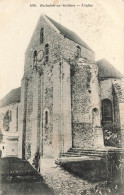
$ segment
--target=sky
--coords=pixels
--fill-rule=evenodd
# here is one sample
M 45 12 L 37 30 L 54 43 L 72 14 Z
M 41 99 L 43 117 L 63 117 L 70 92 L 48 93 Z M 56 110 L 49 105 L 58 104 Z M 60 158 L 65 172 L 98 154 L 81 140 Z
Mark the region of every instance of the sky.
M 101 2 L 100 0 L 17 0 L 0 0 L 0 99 L 4 97 L 11 89 L 21 86 L 21 80 L 23 76 L 24 70 L 24 62 L 25 52 L 30 40 L 38 20 L 41 14 L 45 14 L 52 18 L 76 33 L 95 51 L 96 60 L 103 58 L 105 58 L 117 68 L 120 72 L 124 74 L 124 12 L 124 0 L 105 0 Z M 81 4 L 90 4 L 94 6 L 90 7 L 51 7 L 40 7 L 39 4 L 56 4 L 54 5 L 63 4 Z M 37 5 L 37 7 L 29 7 L 32 3 Z

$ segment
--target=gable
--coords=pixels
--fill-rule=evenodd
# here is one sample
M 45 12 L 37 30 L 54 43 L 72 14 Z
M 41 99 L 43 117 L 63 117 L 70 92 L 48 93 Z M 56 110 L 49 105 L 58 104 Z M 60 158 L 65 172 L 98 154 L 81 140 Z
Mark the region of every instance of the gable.
M 43 15 L 42 14 L 38 21 L 33 33 L 27 48 L 26 51 L 26 53 L 30 52 L 28 51 L 34 49 L 37 45 L 38 47 L 38 43 L 40 43 L 40 32 L 41 28 L 51 28 L 54 32 L 59 34 L 59 32 L 55 26 Z
M 47 17 L 49 16 L 42 15 L 39 19 L 36 26 L 30 41 L 27 49 L 26 51 L 27 53 L 28 49 L 34 46 L 32 43 L 33 40 L 37 41 L 35 40 L 40 37 L 40 30 L 44 24 L 46 25 L 58 34 L 60 34 L 64 36 L 66 38 L 76 43 L 77 44 L 78 44 L 91 51 L 93 50 L 78 36 L 78 35 L 72 31 L 60 24 L 51 18 Z

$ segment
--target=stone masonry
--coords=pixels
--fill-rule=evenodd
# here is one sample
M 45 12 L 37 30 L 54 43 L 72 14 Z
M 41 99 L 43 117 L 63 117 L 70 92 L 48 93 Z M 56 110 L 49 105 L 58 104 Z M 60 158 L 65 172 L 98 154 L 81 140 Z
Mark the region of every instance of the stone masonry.
M 20 156 L 24 156 L 28 159 L 35 155 L 36 151 L 40 150 L 42 156 L 48 156 L 59 155 L 72 147 L 81 147 L 88 148 L 97 147 L 95 141 L 94 131 L 97 132 L 101 141 L 101 145 L 103 148 L 103 142 L 102 129 L 100 128 L 96 131 L 95 130 L 96 126 L 100 127 L 100 108 L 99 91 L 97 77 L 98 69 L 94 62 L 94 52 L 86 46 L 79 45 L 59 32 L 54 23 L 52 23 L 50 19 L 43 15 L 39 20 L 28 47 L 25 56 L 25 62 L 24 75 L 22 80 L 21 105 L 23 112 L 23 126 L 19 128 L 23 130 L 22 135 L 22 143 L 20 139 L 20 145 L 22 144 L 22 154 L 20 150 Z M 47 43 L 49 46 L 49 61 L 45 62 L 45 56 L 43 58 L 41 62 L 37 61 L 37 65 L 34 67 L 34 52 L 38 52 L 42 50 L 45 55 L 45 53 L 44 49 Z M 44 39 L 42 45 L 40 42 L 40 32 L 41 28 L 44 29 Z M 79 49 L 80 53 L 78 57 L 77 49 Z M 46 114 L 48 120 L 46 125 Z
M 103 59 L 95 62 L 95 52 L 73 32 L 68 29 L 47 16 L 41 16 L 39 19 L 28 46 L 25 53 L 25 57 L 24 74 L 21 83 L 21 92 L 20 99 L 8 102 L 2 105 L 2 109 L 10 109 L 13 113 L 13 118 L 10 124 L 8 123 L 9 132 L 14 131 L 15 128 L 18 128 L 18 156 L 29 160 L 34 158 L 36 152 L 40 152 L 40 156 L 46 158 L 57 157 L 66 152 L 71 148 L 82 148 L 86 150 L 105 148 L 105 140 L 111 137 L 105 133 L 111 134 L 113 137 L 108 144 L 109 146 L 123 147 L 124 133 L 123 129 L 124 124 L 123 115 L 123 110 L 124 96 L 121 81 L 123 77 L 110 63 Z M 18 124 L 16 121 L 16 103 L 18 103 Z M 0 129 L 1 127 L 3 130 L 3 119 L 7 113 L 4 111 Z M 15 108 L 11 106 L 15 102 Z

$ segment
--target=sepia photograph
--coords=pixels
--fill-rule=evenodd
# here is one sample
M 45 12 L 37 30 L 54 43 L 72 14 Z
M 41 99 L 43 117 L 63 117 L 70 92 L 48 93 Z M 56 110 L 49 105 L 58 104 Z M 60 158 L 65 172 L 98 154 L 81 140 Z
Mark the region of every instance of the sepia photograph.
M 101 2 L 98 0 L 18 0 L 1 0 L 0 3 L 0 115 L 0 195 L 111 195 L 124 195 L 124 20 L 124 0 L 104 0 Z

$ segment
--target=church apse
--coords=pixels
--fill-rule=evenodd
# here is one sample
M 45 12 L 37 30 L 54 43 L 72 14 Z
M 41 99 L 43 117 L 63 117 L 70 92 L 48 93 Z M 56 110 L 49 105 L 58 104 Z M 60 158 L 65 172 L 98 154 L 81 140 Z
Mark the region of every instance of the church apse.
M 72 113 L 72 135 L 73 147 L 80 148 L 88 149 L 93 148 L 102 147 L 104 146 L 103 141 L 103 135 L 100 122 L 100 101 L 98 93 L 99 93 L 98 88 L 97 75 L 98 73 L 96 65 L 83 59 L 79 58 L 79 59 L 76 64 L 75 63 L 71 69 L 71 83 Z M 97 146 L 95 138 L 98 137 L 99 141 L 98 146 Z

